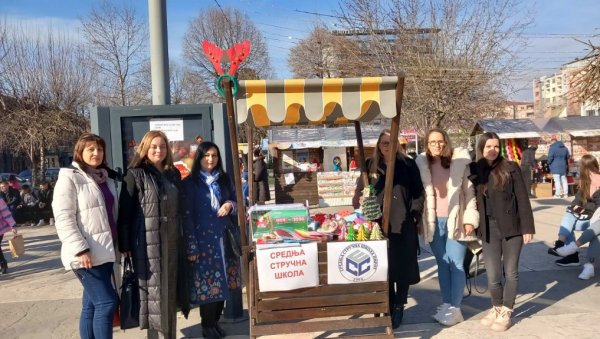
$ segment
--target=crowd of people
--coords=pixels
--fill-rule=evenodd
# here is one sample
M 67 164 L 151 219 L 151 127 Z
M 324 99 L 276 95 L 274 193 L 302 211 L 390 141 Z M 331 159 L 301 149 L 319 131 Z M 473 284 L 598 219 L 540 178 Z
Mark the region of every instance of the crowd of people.
M 122 256 L 131 260 L 139 289 L 139 328 L 148 330 L 149 337 L 175 338 L 177 308 L 187 317 L 191 307 L 199 305 L 203 337 L 222 338 L 227 334 L 218 323 L 230 290 L 242 288 L 241 263 L 231 233 L 237 226 L 237 202 L 232 177 L 224 171 L 219 147 L 210 141 L 200 141 L 190 174 L 184 181 L 174 165 L 167 136 L 161 131 L 149 131 L 143 136 L 124 179 L 108 167 L 105 154 L 106 144 L 100 136 L 88 133 L 81 136 L 74 146 L 72 165 L 61 170 L 54 189 L 44 181 L 35 191 L 25 185 L 18 191 L 7 182 L 0 182 L 0 242 L 7 231 L 16 232 L 14 216 L 41 224 L 54 221 L 62 244 L 61 257 L 64 268 L 75 272 L 83 285 L 82 306 L 79 328 L 81 338 L 112 338 L 113 315 L 118 303 L 117 293 L 121 279 L 120 264 Z M 451 326 L 464 321 L 461 308 L 466 281 L 464 261 L 470 243 L 477 242 L 483 247 L 491 306 L 480 323 L 496 331 L 504 331 L 511 327 L 513 310 L 518 287 L 518 264 L 522 247 L 532 241 L 535 230 L 529 188 L 518 165 L 503 158 L 500 151 L 500 138 L 495 133 L 484 133 L 476 146 L 477 158 L 474 162 L 468 150 L 458 147 L 454 148 L 446 131 L 434 127 L 425 136 L 426 151 L 412 160 L 400 146 L 396 154 L 391 154 L 389 129 L 380 134 L 373 157 L 366 160 L 369 181 L 382 207 L 388 161 L 395 161 L 392 208 L 389 217 L 389 306 L 393 329 L 401 325 L 410 287 L 420 281 L 418 260 L 419 236 L 430 244 L 437 265 L 441 303 L 431 316 L 442 325 Z M 587 280 L 594 275 L 594 260 L 600 247 L 600 168 L 594 156 L 586 155 L 579 161 L 580 177 L 578 194 L 560 223 L 558 239 L 548 253 L 564 257 L 556 262 L 560 266 L 579 264 L 577 248 L 589 242 L 588 260 L 580 277 Z M 256 150 L 253 164 L 255 201 L 260 204 L 270 199 L 262 154 Z M 359 209 L 365 182 L 358 180 L 352 204 Z M 6 261 L 0 252 L 0 274 L 7 271 Z M 247 180 L 246 163 L 240 158 L 241 171 Z M 576 241 L 573 230 L 585 231 Z M 117 181 L 121 181 L 121 191 L 117 194 Z

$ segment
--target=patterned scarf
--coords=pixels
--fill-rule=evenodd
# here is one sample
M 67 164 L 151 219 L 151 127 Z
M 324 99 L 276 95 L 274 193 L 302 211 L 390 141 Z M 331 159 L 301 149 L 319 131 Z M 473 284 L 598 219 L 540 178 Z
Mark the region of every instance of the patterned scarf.
M 99 169 L 89 168 L 85 171 L 90 175 L 91 175 L 95 182 L 100 185 L 106 181 L 108 177 L 108 173 L 106 169 L 103 168 Z
M 219 171 L 215 170 L 209 174 L 205 172 L 201 171 L 199 172 L 200 178 L 208 187 L 210 192 L 211 198 L 211 207 L 214 212 L 218 211 L 220 207 L 221 193 L 220 187 L 218 183 L 219 175 Z

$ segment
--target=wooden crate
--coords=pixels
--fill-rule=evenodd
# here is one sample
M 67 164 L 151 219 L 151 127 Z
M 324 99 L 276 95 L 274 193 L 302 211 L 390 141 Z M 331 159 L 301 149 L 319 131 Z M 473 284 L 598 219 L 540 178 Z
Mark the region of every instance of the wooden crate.
M 538 198 L 546 198 L 551 197 L 553 196 L 552 189 L 552 183 L 547 182 L 549 183 L 533 183 L 533 187 L 535 195 Z
M 267 335 L 336 331 L 336 332 L 355 329 L 371 329 L 362 337 L 375 338 L 393 338 L 390 316 L 383 314 L 389 312 L 388 289 L 388 281 L 364 283 L 332 285 L 327 285 L 327 244 L 318 244 L 319 270 L 319 276 L 320 286 L 289 291 L 279 292 L 260 292 L 258 286 L 258 278 L 256 260 L 251 260 L 249 273 L 250 287 L 249 313 L 250 321 L 250 338 Z M 350 319 L 333 319 L 344 316 Z

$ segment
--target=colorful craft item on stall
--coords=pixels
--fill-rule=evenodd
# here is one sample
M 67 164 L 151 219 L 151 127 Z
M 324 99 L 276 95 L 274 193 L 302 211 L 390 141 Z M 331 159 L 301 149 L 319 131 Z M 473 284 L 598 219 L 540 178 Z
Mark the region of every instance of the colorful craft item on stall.
M 310 218 L 320 224 L 323 224 L 327 217 L 325 214 L 321 213 L 316 213 Z
M 362 216 L 371 221 L 379 219 L 382 217 L 381 207 L 377 199 L 373 185 L 370 185 L 363 190 Z
M 500 155 L 504 158 L 506 158 L 506 154 L 504 149 L 505 145 L 505 144 L 504 140 L 500 140 Z
M 369 239 L 370 240 L 382 240 L 382 235 L 381 230 L 378 223 L 374 223 Z
M 363 224 L 362 223 L 359 227 L 358 232 L 356 236 L 356 240 L 359 241 L 364 241 L 368 240 L 367 236 L 366 235 L 365 225 Z
M 343 241 L 345 241 L 347 236 L 347 231 L 349 227 L 353 227 L 353 225 L 348 226 L 348 223 L 341 228 L 338 238 L 338 240 Z
M 353 212 L 349 210 L 343 210 L 339 212 L 339 216 L 342 218 L 345 218 L 351 215 Z
M 348 227 L 347 232 L 345 239 L 345 241 L 356 241 L 356 239 L 354 227 Z

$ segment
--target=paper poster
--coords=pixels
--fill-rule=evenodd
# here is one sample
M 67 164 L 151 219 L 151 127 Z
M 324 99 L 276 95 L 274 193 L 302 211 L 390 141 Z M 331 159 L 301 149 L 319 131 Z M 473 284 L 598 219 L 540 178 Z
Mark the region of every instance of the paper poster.
M 259 289 L 261 292 L 274 291 L 284 291 L 317 286 L 319 282 L 317 242 L 304 244 L 264 245 L 257 245 L 256 255 L 259 284 Z
M 295 184 L 295 182 L 294 173 L 286 173 L 284 174 L 285 184 L 287 185 L 291 185 Z
M 184 134 L 183 119 L 150 119 L 149 124 L 150 130 L 158 130 L 163 132 L 167 137 L 170 141 L 184 141 Z
M 380 241 L 342 242 L 331 242 L 327 243 L 327 256 L 328 284 L 344 284 L 383 281 L 387 280 L 388 265 L 387 256 L 387 244 L 385 240 Z
M 303 149 L 299 150 L 296 150 L 296 161 L 299 171 L 306 172 L 310 170 L 309 153 L 307 149 Z
M 291 151 L 282 151 L 282 172 L 292 172 L 294 169 L 294 160 Z

